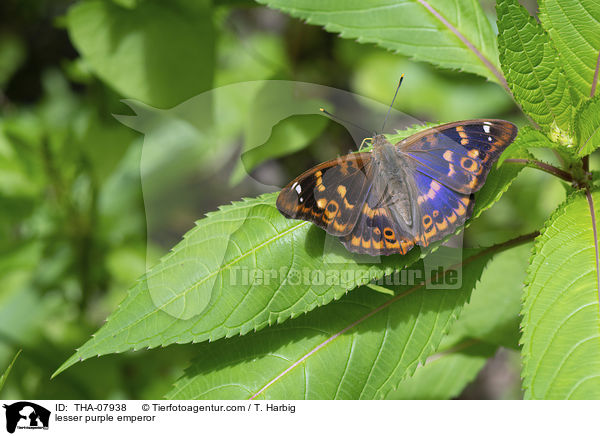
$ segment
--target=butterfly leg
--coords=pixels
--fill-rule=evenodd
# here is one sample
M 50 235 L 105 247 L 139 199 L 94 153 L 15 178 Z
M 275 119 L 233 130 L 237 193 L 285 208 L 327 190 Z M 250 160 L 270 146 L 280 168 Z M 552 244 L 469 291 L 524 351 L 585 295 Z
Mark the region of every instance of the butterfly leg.
M 372 138 L 368 137 L 366 138 L 364 138 L 361 143 L 358 149 L 358 151 L 360 151 L 365 142 L 370 141 L 372 141 Z

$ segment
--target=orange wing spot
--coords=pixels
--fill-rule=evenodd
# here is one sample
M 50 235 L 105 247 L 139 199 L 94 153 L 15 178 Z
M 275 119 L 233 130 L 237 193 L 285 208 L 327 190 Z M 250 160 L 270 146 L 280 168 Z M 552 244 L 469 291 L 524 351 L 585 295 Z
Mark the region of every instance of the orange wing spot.
M 396 240 L 391 241 L 387 240 L 385 240 L 385 247 L 388 249 L 396 249 L 401 254 L 405 254 L 406 252 L 407 251 L 402 251 L 400 243 Z M 383 239 L 382 242 L 384 241 Z
M 465 214 L 466 213 L 466 209 L 462 202 L 460 202 L 460 204 L 458 208 L 454 209 L 455 213 L 460 216 Z
M 453 152 L 450 150 L 448 150 L 444 152 L 443 157 L 446 161 L 451 162 L 453 162 Z
M 374 248 L 378 250 L 382 250 L 384 247 L 383 239 L 377 242 L 373 240 L 371 240 L 373 247 Z
M 476 166 L 476 162 L 472 159 L 464 157 L 462 158 L 461 159 L 461 164 L 462 168 L 468 171 L 470 171 L 474 170 Z
M 320 184 L 317 186 L 317 190 L 320 192 L 322 192 L 326 190 L 325 186 L 322 184 Z
M 465 138 L 464 138 L 462 139 L 461 140 L 461 145 L 465 146 L 469 144 L 469 140 Z
M 432 180 L 429 191 L 428 190 L 427 194 L 423 195 L 417 197 L 418 204 L 420 204 L 424 203 L 427 199 L 432 200 L 436 197 L 436 192 L 437 192 L 441 189 L 441 185 L 437 182 Z
M 334 221 L 333 224 L 333 226 L 335 230 L 340 232 L 344 232 L 345 230 L 348 226 L 347 224 L 341 224 L 336 221 Z
M 362 239 L 361 241 L 363 249 L 364 248 L 370 248 L 371 246 L 371 240 L 366 240 Z
M 376 226 L 373 230 L 374 234 L 378 236 L 381 235 L 381 230 L 377 227 Z
M 345 186 L 341 185 L 339 185 L 337 189 L 338 194 L 343 198 L 345 197 L 347 191 Z
M 452 215 L 446 217 L 447 221 L 452 224 L 456 222 L 457 220 L 457 216 L 456 214 L 452 214 Z
M 462 139 L 467 139 L 468 137 L 465 131 L 463 126 L 458 126 L 455 128 L 459 135 Z
M 449 170 L 447 174 L 450 178 L 451 177 L 456 174 L 453 163 L 449 165 Z
M 327 200 L 324 198 L 320 198 L 320 199 L 316 201 L 317 205 L 320 209 L 324 209 L 327 204 Z
M 339 168 L 340 168 L 342 175 L 346 176 L 347 175 L 349 174 L 349 168 L 350 164 L 347 162 L 342 161 L 342 162 Z
M 448 227 L 448 222 L 449 221 L 445 220 L 441 223 L 436 223 L 436 226 L 437 230 L 442 231 L 446 230 Z
M 344 203 L 344 207 L 351 210 L 351 208 L 352 210 L 355 206 L 349 203 L 346 198 L 343 199 Z
M 475 177 L 472 177 L 471 181 L 468 185 L 469 188 L 474 189 L 475 189 L 477 185 L 479 180 Z
M 431 216 L 427 215 L 424 215 L 422 219 L 422 222 L 425 228 L 429 228 L 432 224 L 432 220 Z
M 325 190 L 325 188 L 322 183 L 322 170 L 321 172 L 320 170 L 316 172 L 314 176 L 316 179 L 316 184 L 318 187 L 320 191 Z M 323 189 L 321 190 L 320 188 L 322 187 Z
M 476 149 L 472 149 L 468 151 L 468 155 L 472 158 L 478 158 L 479 156 L 479 151 Z
M 330 200 L 325 210 L 325 216 L 330 220 L 335 216 L 339 209 L 339 206 L 337 202 L 333 200 Z
M 372 219 L 374 216 L 374 210 L 372 209 L 365 203 L 363 209 L 362 213 L 368 216 L 368 217 Z
M 411 241 L 406 240 L 402 240 L 399 245 L 401 245 L 401 254 L 406 254 L 414 245 L 415 244 Z
M 385 238 L 389 240 L 395 239 L 395 234 L 393 230 L 389 227 L 386 227 L 383 232 Z

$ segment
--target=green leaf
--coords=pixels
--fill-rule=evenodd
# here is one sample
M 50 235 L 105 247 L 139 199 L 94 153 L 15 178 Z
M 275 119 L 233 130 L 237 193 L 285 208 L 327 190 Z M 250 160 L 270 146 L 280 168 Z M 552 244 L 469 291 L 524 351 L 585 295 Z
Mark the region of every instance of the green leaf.
M 26 56 L 26 48 L 24 43 L 18 36 L 8 33 L 3 33 L 0 37 L 0 88 L 4 88 L 12 76 L 21 66 Z
M 600 49 L 600 6 L 595 0 L 542 0 L 540 4 L 540 21 L 551 37 L 559 53 L 563 69 L 570 84 L 580 97 L 589 98 Z
M 595 230 L 586 196 L 580 192 L 573 195 L 549 219 L 541 235 L 537 238 L 529 270 L 523 308 L 523 321 L 522 352 L 524 365 L 523 370 L 525 397 L 533 399 L 600 399 L 600 323 L 598 291 L 597 247 L 594 240 Z M 595 192 L 591 195 L 596 218 L 600 212 L 600 192 Z
M 386 399 L 450 399 L 460 394 L 469 382 L 474 379 L 489 357 L 495 353 L 499 345 L 516 348 L 519 336 L 519 312 L 523 285 L 531 244 L 525 244 L 497 254 L 487 265 L 471 296 L 470 301 L 464 307 L 461 314 L 441 343 L 436 353 L 428 358 L 424 366 L 420 366 L 411 377 L 400 382 L 398 388 L 387 395 Z
M 269 328 L 255 334 L 202 345 L 197 358 L 167 397 L 171 399 L 366 399 L 383 398 L 403 378 L 413 373 L 418 364 L 434 352 L 442 337 L 459 315 L 486 263 L 494 253 L 495 249 L 470 251 L 466 256 L 462 266 L 462 287 L 454 290 L 426 290 L 424 284 L 413 285 L 408 279 L 405 285 L 391 287 L 396 293 L 392 298 L 364 287 L 331 304 L 282 325 Z M 424 278 L 423 262 L 418 262 L 410 270 L 419 271 Z
M 582 105 L 578 110 L 575 120 L 578 136 L 577 146 L 579 156 L 584 156 L 590 154 L 600 146 L 600 96 L 596 96 Z
M 404 400 L 418 400 L 451 399 L 459 395 L 470 382 L 474 380 L 489 358 L 493 356 L 497 349 L 496 346 L 474 340 L 469 340 L 454 349 L 439 353 L 428 358 L 425 364 L 417 369 L 412 377 L 402 380 L 396 389 L 387 394 L 385 399 Z
M 21 353 L 22 350 L 19 350 L 16 354 L 11 362 L 7 368 L 4 372 L 0 377 L 0 390 L 1 392 L 7 379 L 17 359 Z
M 374 257 L 353 255 L 345 250 L 338 240 L 307 222 L 285 219 L 275 207 L 276 194 L 267 194 L 255 199 L 246 200 L 226 206 L 202 219 L 166 257 L 154 267 L 131 289 L 127 298 L 98 333 L 61 366 L 59 373 L 79 360 L 98 355 L 175 343 L 198 342 L 247 333 L 301 314 L 340 297 L 348 291 L 416 261 L 420 255 L 418 248 L 403 256 Z M 476 195 L 475 209 L 471 220 L 476 218 L 501 197 L 521 168 L 516 166 L 504 166 L 490 174 L 485 185 Z M 323 271 L 332 275 L 323 282 Z
M 450 2 L 442 0 L 374 0 L 367 3 L 335 0 L 298 0 L 291 2 L 283 0 L 257 0 L 261 3 L 307 21 L 309 24 L 322 25 L 328 31 L 338 33 L 345 38 L 351 38 L 363 43 L 374 43 L 419 61 L 423 61 L 447 68 L 453 68 L 475 73 L 502 84 L 506 84 L 498 67 L 498 54 L 493 30 L 479 3 L 474 0 L 458 0 Z
M 469 302 L 465 307 L 460 319 L 452 329 L 451 335 L 463 340 L 467 338 L 477 339 L 498 346 L 498 345 L 511 348 L 518 348 L 521 301 L 531 247 L 529 243 L 498 254 L 487 266 Z
M 498 254 L 486 267 L 473 293 L 469 302 L 465 307 L 460 317 L 442 343 L 441 349 L 453 349 L 466 341 L 476 339 L 497 346 L 503 346 L 511 348 L 518 348 L 520 316 L 519 312 L 521 306 L 522 290 L 531 247 L 530 244 L 524 244 Z M 532 233 L 521 237 L 527 240 L 533 240 L 535 234 Z M 515 272 L 509 276 L 505 273 L 508 271 Z
M 499 32 L 498 43 L 502 68 L 516 100 L 525 112 L 547 132 L 558 129 L 569 132 L 572 113 L 569 86 L 561 67 L 557 52 L 549 36 L 535 19 L 515 0 L 500 0 L 497 4 L 498 26 Z
M 147 0 L 136 4 L 134 8 L 125 8 L 110 1 L 92 0 L 75 4 L 68 12 L 67 25 L 71 41 L 100 78 L 124 96 L 138 99 L 153 106 L 170 107 L 210 88 L 212 84 L 214 57 L 214 33 L 212 29 L 211 10 L 206 1 L 179 0 L 168 4 L 157 0 Z

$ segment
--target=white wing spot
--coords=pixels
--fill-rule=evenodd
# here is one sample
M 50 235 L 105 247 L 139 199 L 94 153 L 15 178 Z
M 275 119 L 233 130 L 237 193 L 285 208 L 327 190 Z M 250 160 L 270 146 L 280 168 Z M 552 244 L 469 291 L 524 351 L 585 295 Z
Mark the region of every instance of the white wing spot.
M 300 185 L 297 185 L 295 188 L 296 191 L 299 195 L 302 191 L 302 189 Z
M 493 140 L 491 136 L 488 136 L 488 141 L 492 142 L 491 141 Z
M 484 132 L 486 133 L 490 133 L 490 124 L 486 122 L 484 122 L 483 127 Z

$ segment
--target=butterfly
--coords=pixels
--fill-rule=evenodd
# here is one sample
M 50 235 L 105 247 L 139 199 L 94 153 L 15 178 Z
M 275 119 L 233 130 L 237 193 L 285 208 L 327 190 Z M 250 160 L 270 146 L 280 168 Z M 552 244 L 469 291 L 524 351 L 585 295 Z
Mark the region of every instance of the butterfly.
M 476 119 L 450 123 L 427 129 L 393 144 L 382 134 L 373 137 L 371 151 L 353 153 L 324 162 L 301 174 L 281 190 L 276 202 L 277 209 L 287 218 L 310 221 L 338 238 L 350 252 L 373 255 L 405 254 L 416 245 L 424 247 L 452 233 L 470 217 L 474 206 L 474 193 L 482 187 L 490 170 L 501 154 L 517 135 L 517 127 L 508 121 L 493 119 Z

